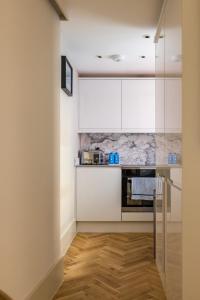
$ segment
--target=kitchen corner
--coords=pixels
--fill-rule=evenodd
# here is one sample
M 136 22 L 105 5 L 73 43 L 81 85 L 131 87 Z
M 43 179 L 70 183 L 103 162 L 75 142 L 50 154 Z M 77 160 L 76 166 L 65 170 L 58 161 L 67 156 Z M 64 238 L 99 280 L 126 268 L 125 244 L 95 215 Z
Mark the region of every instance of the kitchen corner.
M 107 230 L 111 230 L 110 222 L 114 222 L 112 225 L 112 231 L 115 222 L 116 230 L 126 231 L 153 232 L 154 208 L 154 202 L 156 187 L 156 178 L 162 174 L 171 180 L 182 181 L 177 179 L 181 176 L 181 134 L 177 132 L 175 133 L 153 133 L 121 132 L 117 133 L 109 132 L 84 132 L 79 134 L 80 147 L 79 152 L 79 157 L 75 159 L 76 172 L 77 214 L 77 222 L 79 230 L 85 229 L 86 222 L 88 231 L 99 230 L 103 230 L 105 221 Z M 175 163 L 170 164 L 169 155 L 174 152 L 176 156 Z M 114 159 L 117 154 L 117 160 Z M 114 155 L 112 160 L 112 154 Z

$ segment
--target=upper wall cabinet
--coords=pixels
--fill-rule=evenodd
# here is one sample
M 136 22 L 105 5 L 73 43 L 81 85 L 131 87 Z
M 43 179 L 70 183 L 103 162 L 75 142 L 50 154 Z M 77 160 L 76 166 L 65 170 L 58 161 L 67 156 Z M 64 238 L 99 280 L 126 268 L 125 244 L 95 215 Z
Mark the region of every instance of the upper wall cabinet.
M 169 133 L 174 132 L 180 133 L 182 130 L 181 121 L 182 109 L 181 105 L 182 101 L 182 88 L 181 84 L 182 80 L 182 45 L 181 22 L 181 0 L 168 0 L 165 9 L 165 36 L 164 40 L 165 46 L 165 57 L 164 61 L 165 67 L 165 132 Z
M 182 93 L 181 82 L 182 82 L 180 78 L 166 78 L 165 83 L 165 132 L 168 133 L 181 133 L 182 121 L 182 117 L 181 119 L 182 113 Z
M 132 79 L 108 79 L 95 78 L 93 79 L 85 78 L 79 80 L 79 91 L 80 95 L 79 108 L 79 132 L 138 132 L 154 132 L 159 131 L 162 126 L 158 123 L 158 131 L 155 127 L 155 79 L 136 78 Z M 160 116 L 164 113 L 160 110 L 159 114 Z M 159 109 L 164 110 L 164 109 L 161 105 Z
M 162 22 L 160 26 L 160 31 L 158 39 L 159 41 L 156 45 L 156 59 L 155 57 L 156 65 L 155 63 L 156 71 L 155 92 L 155 116 L 156 132 L 159 132 L 164 133 L 165 129 L 165 116 L 164 118 L 165 112 L 165 96 L 164 98 L 165 82 L 164 76 L 165 70 L 165 66 L 164 62 L 165 56 L 165 27 L 165 16 L 163 16 Z
M 155 79 L 132 79 L 130 80 L 122 80 L 122 128 L 128 130 L 132 132 L 155 132 Z
M 121 80 L 115 79 L 79 79 L 79 91 L 80 95 L 79 110 L 79 130 L 84 132 L 120 131 L 121 129 Z
M 159 122 L 162 128 L 164 123 L 164 128 L 163 132 L 170 133 L 181 133 L 182 129 L 181 123 L 182 105 L 182 89 L 181 85 L 182 77 L 182 46 L 181 39 L 182 41 L 181 32 L 181 0 L 168 0 L 165 4 L 156 36 L 156 100 L 155 98 L 156 106 L 156 111 L 155 115 L 156 123 L 156 128 L 159 128 Z M 160 114 L 161 110 L 163 114 Z
M 155 126 L 156 130 L 154 130 L 158 133 L 164 133 L 165 131 L 165 100 L 164 96 L 165 86 L 165 82 L 163 78 L 156 78 L 155 85 L 155 96 L 156 94 L 155 101 Z

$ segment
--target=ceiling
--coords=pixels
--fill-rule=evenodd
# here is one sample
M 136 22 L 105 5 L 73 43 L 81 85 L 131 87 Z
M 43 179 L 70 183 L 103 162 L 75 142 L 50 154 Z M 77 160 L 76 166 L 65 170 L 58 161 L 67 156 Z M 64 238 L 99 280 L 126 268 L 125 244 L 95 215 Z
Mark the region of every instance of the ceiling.
M 57 0 L 65 11 L 68 18 L 68 22 L 61 22 L 61 44 L 62 54 L 67 54 L 77 68 L 80 75 L 85 76 L 96 75 L 109 76 L 121 76 L 119 75 L 127 76 L 132 75 L 150 76 L 154 74 L 155 70 L 155 47 L 153 40 L 163 0 Z M 115 62 L 108 57 L 114 54 L 120 54 L 125 56 L 124 60 L 119 62 Z M 143 38 L 146 34 L 150 35 L 149 39 Z M 97 58 L 97 55 L 102 55 L 101 59 Z M 139 56 L 147 56 L 143 59 Z

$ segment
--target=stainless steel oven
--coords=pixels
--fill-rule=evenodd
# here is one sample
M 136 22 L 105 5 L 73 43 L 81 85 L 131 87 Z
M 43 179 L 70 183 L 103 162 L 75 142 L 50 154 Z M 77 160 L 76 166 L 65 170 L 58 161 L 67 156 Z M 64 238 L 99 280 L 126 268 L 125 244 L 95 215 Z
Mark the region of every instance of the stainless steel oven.
M 153 212 L 153 209 L 155 194 L 156 185 L 155 180 L 155 173 L 156 173 L 155 169 L 145 168 L 146 169 L 138 168 L 132 169 L 122 169 L 122 211 L 125 212 L 131 211 L 138 212 Z

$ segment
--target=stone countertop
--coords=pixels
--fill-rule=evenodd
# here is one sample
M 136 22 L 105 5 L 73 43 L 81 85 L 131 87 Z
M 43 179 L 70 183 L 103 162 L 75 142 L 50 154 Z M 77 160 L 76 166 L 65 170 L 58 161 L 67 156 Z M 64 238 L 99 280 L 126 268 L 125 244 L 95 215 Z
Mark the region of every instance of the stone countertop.
M 145 169 L 160 168 L 181 168 L 183 167 L 179 164 L 165 164 L 149 165 L 123 165 L 117 164 L 119 165 L 77 165 L 74 167 L 101 167 L 99 168 L 106 167 L 122 168 L 126 169 L 137 168 Z

